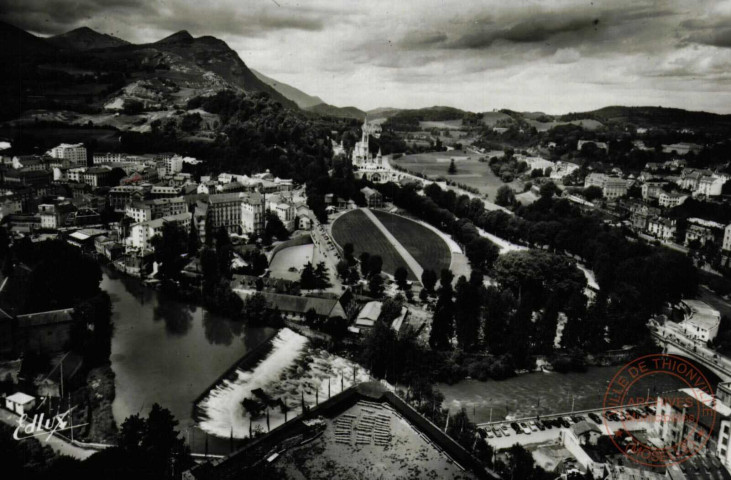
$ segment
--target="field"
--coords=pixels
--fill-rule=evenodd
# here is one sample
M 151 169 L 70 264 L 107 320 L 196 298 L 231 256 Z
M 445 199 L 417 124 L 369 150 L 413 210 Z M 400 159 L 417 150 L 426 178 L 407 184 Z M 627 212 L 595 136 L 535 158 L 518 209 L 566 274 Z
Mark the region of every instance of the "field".
M 347 243 L 353 244 L 356 257 L 365 251 L 372 255 L 380 255 L 383 260 L 383 269 L 386 273 L 393 274 L 400 265 L 408 268 L 410 280 L 418 280 L 415 274 L 388 239 L 371 221 L 363 211 L 356 210 L 347 213 L 335 220 L 332 226 L 332 236 L 341 247 Z M 372 211 L 386 228 L 424 269 L 433 269 L 438 272 L 443 268 L 447 268 L 450 263 L 451 255 L 447 245 L 437 234 L 427 228 L 407 219 L 382 212 Z
M 374 214 L 394 237 L 401 243 L 424 269 L 430 269 L 438 273 L 443 269 L 449 268 L 451 257 L 450 251 L 438 234 L 409 219 L 382 211 L 372 210 Z
M 499 178 L 495 176 L 489 167 L 488 163 L 477 161 L 482 155 L 474 153 L 461 151 L 450 151 L 448 152 L 434 152 L 412 155 L 408 155 L 392 161 L 393 163 L 414 173 L 425 174 L 431 179 L 443 178 L 478 189 L 481 194 L 487 194 L 489 200 L 494 201 L 497 189 L 504 184 Z M 451 158 L 455 159 L 457 173 L 452 175 L 447 173 Z M 517 192 L 522 192 L 522 184 L 519 180 L 507 184 Z

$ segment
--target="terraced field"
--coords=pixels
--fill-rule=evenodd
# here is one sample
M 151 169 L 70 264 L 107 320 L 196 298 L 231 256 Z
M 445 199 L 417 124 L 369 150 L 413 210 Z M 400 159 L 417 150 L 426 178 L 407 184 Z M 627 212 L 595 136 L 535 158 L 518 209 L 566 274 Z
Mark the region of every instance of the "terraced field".
M 400 216 L 381 211 L 371 210 L 374 214 L 395 238 L 399 241 L 424 269 L 431 269 L 438 273 L 445 268 L 449 268 L 451 259 L 450 249 L 438 234 L 416 222 Z

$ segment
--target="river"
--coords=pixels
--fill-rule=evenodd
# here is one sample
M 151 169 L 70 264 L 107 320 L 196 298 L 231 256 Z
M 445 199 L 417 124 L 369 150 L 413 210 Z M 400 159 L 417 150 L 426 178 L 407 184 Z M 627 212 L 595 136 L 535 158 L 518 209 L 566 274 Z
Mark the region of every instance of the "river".
M 139 281 L 105 268 L 101 287 L 111 295 L 115 328 L 112 344 L 111 364 L 116 377 L 116 394 L 113 406 L 114 419 L 120 426 L 126 417 L 138 413 L 145 416 L 155 402 L 169 409 L 180 423 L 178 428 L 186 436 L 194 451 L 202 452 L 205 448 L 205 435 L 196 426 L 192 418 L 193 400 L 233 364 L 271 335 L 273 329 L 245 327 L 241 324 L 211 313 L 198 306 L 166 298 L 153 289 L 143 286 Z M 228 443 L 209 438 L 209 451 L 229 451 Z

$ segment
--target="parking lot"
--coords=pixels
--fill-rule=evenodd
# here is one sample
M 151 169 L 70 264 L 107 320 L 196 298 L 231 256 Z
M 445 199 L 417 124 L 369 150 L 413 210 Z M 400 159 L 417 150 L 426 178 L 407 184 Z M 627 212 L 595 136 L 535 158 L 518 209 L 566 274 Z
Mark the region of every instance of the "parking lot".
M 582 420 L 596 426 L 603 434 L 610 434 L 619 429 L 632 430 L 632 431 L 651 428 L 654 423 L 654 407 L 633 407 L 631 408 L 607 410 L 603 417 L 602 410 L 562 415 L 564 416 L 551 416 L 528 419 L 510 420 L 480 426 L 478 431 L 493 448 L 500 449 L 507 448 L 517 443 L 524 445 L 548 443 L 558 441 L 560 432 L 564 428 L 569 428 Z

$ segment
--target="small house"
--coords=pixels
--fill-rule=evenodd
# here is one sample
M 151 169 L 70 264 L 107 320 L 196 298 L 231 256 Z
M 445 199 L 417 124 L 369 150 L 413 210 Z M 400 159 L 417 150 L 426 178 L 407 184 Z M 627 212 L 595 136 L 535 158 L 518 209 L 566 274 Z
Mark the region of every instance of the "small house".
M 36 398 L 21 392 L 17 392 L 5 398 L 5 408 L 20 415 L 26 414 L 36 407 Z

